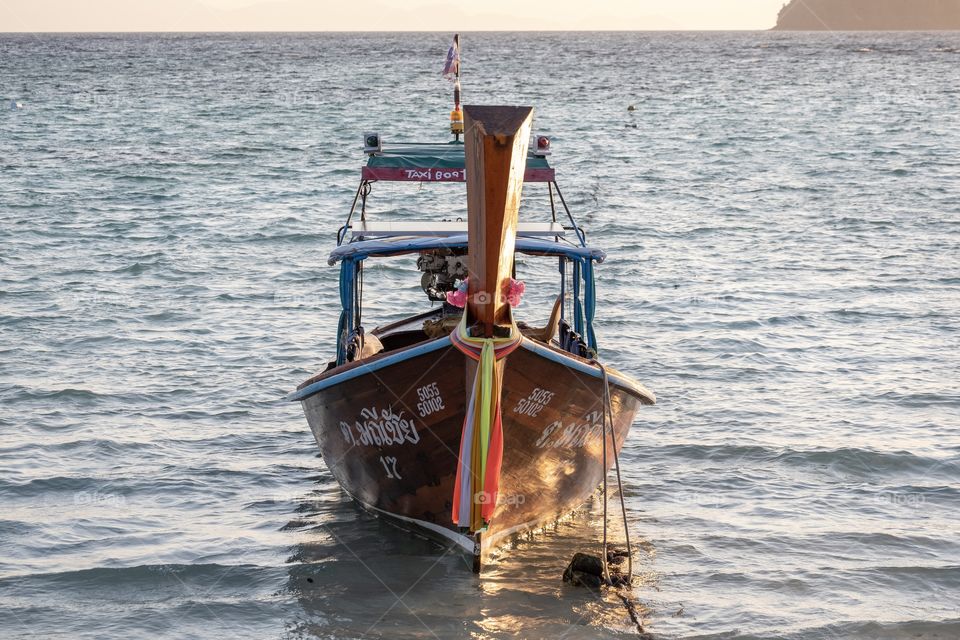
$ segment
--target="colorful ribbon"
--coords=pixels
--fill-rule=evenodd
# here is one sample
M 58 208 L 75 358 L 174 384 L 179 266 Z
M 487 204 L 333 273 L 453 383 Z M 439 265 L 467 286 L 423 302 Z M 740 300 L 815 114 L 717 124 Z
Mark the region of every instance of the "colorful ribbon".
M 454 523 L 474 533 L 486 529 L 497 505 L 499 482 L 503 450 L 502 416 L 500 405 L 503 375 L 503 359 L 520 345 L 522 337 L 516 326 L 512 326 L 510 336 L 503 338 L 473 338 L 468 335 L 465 317 L 451 336 L 452 342 L 458 349 L 478 363 L 465 415 L 461 439 L 460 452 L 453 499 L 452 518 Z

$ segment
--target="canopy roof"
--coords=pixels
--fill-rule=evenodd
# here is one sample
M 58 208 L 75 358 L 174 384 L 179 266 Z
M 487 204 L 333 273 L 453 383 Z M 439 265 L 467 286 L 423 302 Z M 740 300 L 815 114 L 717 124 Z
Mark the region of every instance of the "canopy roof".
M 362 260 L 372 256 L 390 256 L 435 249 L 467 249 L 468 241 L 466 234 L 441 237 L 404 237 L 385 240 L 369 240 L 350 242 L 337 247 L 329 256 L 328 262 L 331 266 L 341 260 Z M 515 250 L 519 253 L 546 256 L 564 256 L 575 259 L 588 259 L 601 263 L 606 259 L 606 253 L 599 249 L 579 246 L 545 239 L 526 237 L 517 237 Z
M 451 142 L 444 144 L 414 143 L 400 143 L 392 145 L 384 145 L 382 152 L 370 156 L 362 171 L 362 179 L 368 180 L 434 182 L 465 182 L 465 169 L 464 146 L 462 142 Z M 528 152 L 525 178 L 526 182 L 554 182 L 555 172 L 544 157 L 536 156 Z

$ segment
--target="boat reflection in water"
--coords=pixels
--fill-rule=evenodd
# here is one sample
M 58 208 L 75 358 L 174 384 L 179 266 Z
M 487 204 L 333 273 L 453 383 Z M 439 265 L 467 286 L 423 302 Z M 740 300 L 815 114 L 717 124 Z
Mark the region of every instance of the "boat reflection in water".
M 398 530 L 389 519 L 373 516 L 328 484 L 317 501 L 301 504 L 296 520 L 289 525 L 299 540 L 289 561 L 287 590 L 296 597 L 299 608 L 292 612 L 286 631 L 293 637 L 351 638 L 358 637 L 423 638 L 556 637 L 588 639 L 607 637 L 636 637 L 636 630 L 615 594 L 566 587 L 559 579 L 563 561 L 584 548 L 584 540 L 595 540 L 600 529 L 601 509 L 599 500 L 592 500 L 572 514 L 537 531 L 517 536 L 486 560 L 482 581 L 463 580 L 465 570 L 469 571 L 471 559 L 450 546 L 442 547 L 424 535 Z M 642 543 L 636 561 L 641 567 L 651 560 Z M 637 584 L 648 580 L 641 571 Z

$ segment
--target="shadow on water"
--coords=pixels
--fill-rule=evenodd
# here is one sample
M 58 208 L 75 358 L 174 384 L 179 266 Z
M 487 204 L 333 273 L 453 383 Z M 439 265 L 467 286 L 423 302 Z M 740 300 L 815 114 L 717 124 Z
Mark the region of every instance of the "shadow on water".
M 336 488 L 315 491 L 309 500 L 301 503 L 287 529 L 296 529 L 300 539 L 289 558 L 287 590 L 300 604 L 297 618 L 287 624 L 288 638 L 416 637 L 457 638 L 544 637 L 566 638 L 637 637 L 637 632 L 619 600 L 612 594 L 602 595 L 562 583 L 562 572 L 575 551 L 598 553 L 602 510 L 596 499 L 564 519 L 538 531 L 519 536 L 490 558 L 480 578 L 472 573 L 470 559 L 456 548 L 446 546 L 368 512 Z M 643 541 L 635 547 L 636 584 L 655 580 L 643 572 L 652 557 L 651 546 Z

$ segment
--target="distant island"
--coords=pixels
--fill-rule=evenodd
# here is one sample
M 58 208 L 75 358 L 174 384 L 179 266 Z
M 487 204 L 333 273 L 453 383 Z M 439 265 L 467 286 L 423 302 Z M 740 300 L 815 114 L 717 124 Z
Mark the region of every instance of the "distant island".
M 960 0 L 791 0 L 780 12 L 775 30 L 960 30 Z

